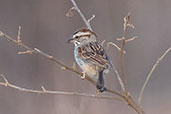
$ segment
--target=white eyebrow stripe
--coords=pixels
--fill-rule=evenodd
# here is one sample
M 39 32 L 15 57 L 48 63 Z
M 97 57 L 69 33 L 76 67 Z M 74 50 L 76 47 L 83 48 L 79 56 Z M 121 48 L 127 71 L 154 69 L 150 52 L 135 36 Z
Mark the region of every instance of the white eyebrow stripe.
M 80 36 L 89 35 L 91 33 L 89 32 L 78 32 L 77 34 L 73 35 L 73 38 L 77 37 L 75 36 Z

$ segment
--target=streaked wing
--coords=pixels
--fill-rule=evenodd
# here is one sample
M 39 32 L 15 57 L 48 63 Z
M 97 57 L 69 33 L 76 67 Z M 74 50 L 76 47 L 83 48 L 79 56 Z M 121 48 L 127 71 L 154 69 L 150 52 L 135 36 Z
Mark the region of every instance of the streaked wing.
M 92 43 L 87 44 L 83 46 L 82 46 L 80 50 L 81 54 L 79 54 L 83 56 L 81 57 L 88 60 L 91 62 L 92 62 L 92 63 L 104 68 L 108 67 L 109 63 L 108 58 L 103 48 L 100 44 L 97 43 L 99 42 L 94 42 Z

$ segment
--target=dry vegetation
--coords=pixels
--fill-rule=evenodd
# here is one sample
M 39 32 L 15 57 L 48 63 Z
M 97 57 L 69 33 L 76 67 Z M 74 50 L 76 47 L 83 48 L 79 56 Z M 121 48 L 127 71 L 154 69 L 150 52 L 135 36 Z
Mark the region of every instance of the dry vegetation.
M 126 76 L 124 68 L 124 54 L 126 54 L 126 52 L 124 48 L 127 43 L 136 39 L 136 37 L 131 38 L 127 38 L 126 35 L 127 29 L 130 28 L 134 29 L 135 27 L 131 23 L 130 21 L 131 17 L 129 13 L 128 16 L 124 17 L 123 22 L 124 20 L 123 27 L 123 34 L 121 38 L 117 38 L 117 41 L 121 42 L 121 46 L 117 46 L 114 42 L 108 42 L 107 45 L 108 49 L 111 44 L 113 46 L 119 51 L 120 55 L 120 62 L 121 70 L 120 74 L 113 64 L 113 69 L 114 71 L 117 78 L 121 87 L 121 90 L 112 90 L 108 88 L 106 92 L 111 93 L 118 97 L 105 96 L 102 94 L 90 94 L 74 92 L 54 91 L 48 90 L 44 87 L 42 86 L 40 90 L 36 90 L 24 88 L 15 85 L 8 81 L 4 75 L 2 73 L 1 75 L 4 81 L 5 82 L 0 82 L 1 87 L 2 86 L 8 87 L 21 91 L 42 94 L 47 94 L 66 95 L 70 95 L 86 97 L 93 98 L 103 99 L 118 100 L 123 101 L 125 102 L 139 114 L 144 114 L 146 113 L 142 110 L 140 105 L 143 93 L 146 86 L 153 72 L 156 68 L 159 63 L 166 55 L 171 49 L 171 47 L 170 47 L 163 53 L 161 57 L 159 57 L 146 78 L 144 84 L 141 89 L 140 94 L 139 92 L 138 102 L 134 102 L 137 100 L 133 99 L 132 100 L 131 94 L 128 88 Z M 50 55 L 49 55 L 45 52 L 44 52 L 37 48 L 31 48 L 24 44 L 20 36 L 21 34 L 21 27 L 19 27 L 18 32 L 17 40 L 0 31 L 0 37 L 5 39 L 19 46 L 20 47 L 25 49 L 26 50 L 22 52 L 18 52 L 18 54 L 32 54 L 34 53 L 44 57 L 62 66 L 61 69 L 66 70 L 68 70 L 77 74 L 80 78 L 83 74 L 75 69 L 75 65 L 72 66 L 74 67 L 70 67 L 65 64 L 59 60 Z M 82 13 L 77 5 L 74 0 L 71 0 L 72 4 L 73 2 L 73 7 L 70 9 L 66 15 L 72 17 L 73 15 L 73 10 L 77 11 L 83 20 L 85 24 L 89 29 L 93 30 L 90 24 L 90 21 L 96 16 L 94 15 L 89 19 L 87 20 Z M 95 82 L 86 76 L 86 79 L 91 83 L 95 85 Z M 103 41 L 102 44 L 104 43 Z

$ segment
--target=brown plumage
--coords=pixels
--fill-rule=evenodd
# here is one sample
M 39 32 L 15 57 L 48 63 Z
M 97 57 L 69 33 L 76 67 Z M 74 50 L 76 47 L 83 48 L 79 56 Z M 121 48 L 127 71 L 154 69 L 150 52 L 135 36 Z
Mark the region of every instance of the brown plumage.
M 80 29 L 74 33 L 72 39 L 71 39 L 68 41 L 74 43 L 75 47 L 74 52 L 75 59 L 77 63 L 83 71 L 84 72 L 92 79 L 96 81 L 96 88 L 101 92 L 105 91 L 103 75 L 106 74 L 109 69 L 110 65 L 110 62 L 108 57 L 105 51 L 102 46 L 98 43 L 96 34 L 88 29 L 87 29 L 83 28 L 85 29 Z

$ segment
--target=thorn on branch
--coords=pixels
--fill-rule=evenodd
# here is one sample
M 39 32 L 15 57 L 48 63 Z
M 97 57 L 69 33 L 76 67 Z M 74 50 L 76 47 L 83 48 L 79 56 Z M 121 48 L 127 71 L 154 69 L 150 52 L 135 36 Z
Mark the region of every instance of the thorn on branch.
M 128 16 L 124 17 L 124 31 L 126 31 L 128 27 L 130 27 L 134 29 L 135 28 L 133 24 L 132 25 L 130 21 L 131 17 L 131 13 L 128 13 Z
M 118 38 L 115 40 L 120 41 L 125 40 L 125 38 L 123 36 L 122 38 Z
M 70 8 L 68 12 L 66 14 L 67 17 L 72 17 L 73 15 L 72 9 L 73 10 L 75 10 L 75 7 L 71 7 L 73 8 Z
M 43 92 L 46 92 L 47 91 L 44 87 L 43 85 L 42 87 L 41 87 Z
M 6 78 L 2 73 L 1 76 L 5 82 L 5 83 L 6 88 L 9 84 L 8 80 Z
M 92 21 L 95 17 L 94 13 L 91 18 L 87 20 L 88 22 L 89 24 L 91 20 Z
M 32 54 L 34 52 L 32 50 L 28 50 L 23 52 L 20 52 L 16 53 L 20 55 L 21 54 Z
M 105 42 L 105 41 L 104 39 L 101 43 L 101 46 L 103 46 Z
M 19 26 L 18 31 L 17 37 L 17 41 L 18 43 L 22 43 L 21 38 L 21 26 Z
M 112 42 L 108 42 L 107 45 L 107 50 L 111 44 L 112 45 L 120 52 L 121 52 L 121 48 L 114 43 Z M 124 55 L 126 52 L 124 49 L 123 51 Z
M 40 53 L 42 52 L 37 48 L 34 48 L 34 50 Z
M 62 70 L 66 70 L 66 67 L 61 67 Z
M 76 64 L 74 60 L 73 63 L 72 67 L 75 71 L 76 69 Z
M 126 43 L 130 41 L 132 41 L 138 38 L 137 37 L 137 36 L 130 38 L 125 41 Z

